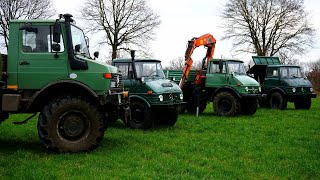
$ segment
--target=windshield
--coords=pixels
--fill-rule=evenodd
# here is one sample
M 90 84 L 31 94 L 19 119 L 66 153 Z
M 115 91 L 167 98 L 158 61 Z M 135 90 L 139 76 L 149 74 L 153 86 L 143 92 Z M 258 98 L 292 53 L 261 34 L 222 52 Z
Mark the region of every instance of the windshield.
M 281 67 L 280 70 L 281 78 L 302 78 L 301 71 L 299 67 Z
M 135 62 L 135 69 L 137 74 L 137 78 L 145 77 L 156 78 L 162 79 L 164 78 L 164 74 L 160 62 Z
M 246 74 L 244 66 L 245 65 L 241 62 L 235 62 L 229 61 L 227 64 L 228 72 L 231 74 Z
M 72 37 L 73 47 L 75 54 L 81 54 L 85 56 L 90 58 L 89 50 L 88 49 L 85 38 L 83 31 L 77 27 L 76 27 L 72 25 L 71 27 L 71 31 Z

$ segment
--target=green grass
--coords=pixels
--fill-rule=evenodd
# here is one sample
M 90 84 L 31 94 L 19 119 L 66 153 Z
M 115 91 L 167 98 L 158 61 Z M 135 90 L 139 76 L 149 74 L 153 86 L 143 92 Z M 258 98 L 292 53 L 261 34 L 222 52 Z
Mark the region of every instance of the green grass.
M 320 179 L 320 99 L 315 99 L 310 110 L 295 110 L 292 104 L 289 104 L 288 109 L 283 111 L 264 109 L 259 109 L 254 116 L 240 116 L 232 118 L 220 117 L 213 114 L 212 105 L 208 106 L 204 114 L 198 117 L 188 114 L 181 115 L 176 125 L 170 128 L 157 128 L 148 131 L 126 129 L 120 121 L 106 131 L 105 137 L 98 149 L 90 153 L 66 154 L 47 154 L 38 139 L 36 127 L 36 118 L 27 124 L 20 126 L 12 125 L 13 121 L 22 120 L 28 115 L 15 115 L 0 125 L 0 179 L 93 179 L 127 178 L 135 179 L 249 179 Z

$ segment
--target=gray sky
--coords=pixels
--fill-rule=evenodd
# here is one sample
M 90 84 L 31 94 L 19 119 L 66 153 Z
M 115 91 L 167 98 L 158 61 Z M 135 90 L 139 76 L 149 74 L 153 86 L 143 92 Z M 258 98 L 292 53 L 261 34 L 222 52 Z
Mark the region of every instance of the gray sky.
M 206 33 L 211 33 L 216 38 L 217 42 L 214 57 L 224 57 L 240 59 L 247 62 L 250 61 L 251 54 L 235 54 L 232 50 L 231 40 L 221 40 L 223 33 L 221 26 L 222 19 L 219 16 L 223 10 L 223 6 L 227 0 L 148 0 L 149 4 L 157 14 L 159 14 L 162 22 L 160 26 L 156 31 L 157 37 L 155 41 L 151 42 L 150 47 L 153 57 L 161 60 L 165 66 L 169 61 L 180 57 L 184 57 L 185 50 L 187 41 L 193 37 L 201 36 Z M 305 0 L 305 6 L 311 15 L 311 21 L 317 30 L 316 42 L 311 50 L 306 54 L 302 56 L 304 62 L 308 62 L 320 59 L 320 22 L 318 19 L 320 16 L 320 1 L 316 0 Z M 69 13 L 73 14 L 77 23 L 82 28 L 84 25 L 80 18 L 79 10 L 84 0 L 69 1 L 63 0 L 54 0 L 53 2 L 58 14 Z M 91 53 L 97 50 L 102 54 L 107 54 L 105 49 L 102 47 L 95 46 L 98 39 L 96 36 L 89 36 L 90 38 Z M 204 47 L 200 47 L 195 50 L 193 57 L 195 61 L 202 59 L 205 54 Z M 103 60 L 101 56 L 100 60 Z

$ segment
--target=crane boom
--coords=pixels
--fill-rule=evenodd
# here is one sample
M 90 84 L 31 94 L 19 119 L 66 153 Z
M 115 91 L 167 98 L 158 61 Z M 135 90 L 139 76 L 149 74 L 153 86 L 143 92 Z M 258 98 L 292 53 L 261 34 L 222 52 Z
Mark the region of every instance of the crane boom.
M 195 80 L 195 84 L 199 84 L 201 81 L 201 76 L 202 70 L 206 68 L 210 59 L 213 57 L 214 52 L 215 48 L 216 40 L 211 34 L 205 34 L 197 38 L 192 38 L 192 39 L 188 41 L 187 48 L 185 54 L 185 64 L 181 79 L 179 85 L 181 89 L 182 89 L 187 79 L 193 63 L 193 61 L 191 57 L 195 48 L 200 47 L 198 46 L 203 46 L 207 47 L 207 50 L 206 55 L 203 59 L 202 63 L 202 67 L 199 72 L 196 76 Z

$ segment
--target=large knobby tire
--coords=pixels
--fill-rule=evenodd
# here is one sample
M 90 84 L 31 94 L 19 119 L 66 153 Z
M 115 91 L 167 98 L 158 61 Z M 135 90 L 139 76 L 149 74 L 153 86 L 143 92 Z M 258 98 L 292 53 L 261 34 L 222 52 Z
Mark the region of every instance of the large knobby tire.
M 138 101 L 131 101 L 130 103 L 131 115 L 131 119 L 128 119 L 126 125 L 130 128 L 137 129 L 141 129 L 145 130 L 149 129 L 153 126 L 154 122 L 153 112 L 152 111 L 145 103 Z
M 275 92 L 271 94 L 269 100 L 270 107 L 274 109 L 278 109 L 282 110 L 286 109 L 287 105 L 287 100 L 284 95 L 278 92 Z
M 304 99 L 298 100 L 294 102 L 295 109 L 305 109 L 309 110 L 311 106 L 311 98 L 308 98 Z
M 239 111 L 240 107 L 239 99 L 232 94 L 233 93 L 225 92 L 219 92 L 214 98 L 214 110 L 218 115 L 223 116 L 233 116 Z
M 242 110 L 242 113 L 246 115 L 251 115 L 255 114 L 256 111 L 258 107 L 258 104 L 257 99 L 253 98 L 255 99 L 248 99 L 243 101 L 241 106 Z
M 55 99 L 45 106 L 41 112 L 38 119 L 38 134 L 42 142 L 48 151 L 59 152 L 74 152 L 89 151 L 95 149 L 103 138 L 106 128 L 104 114 L 94 105 L 83 99 L 68 96 L 66 97 L 62 97 Z
M 195 102 L 188 102 L 187 107 L 187 111 L 190 113 L 196 113 L 197 107 L 194 103 Z M 206 102 L 200 102 L 199 105 L 199 113 L 203 113 L 206 108 L 207 104 Z
M 177 121 L 178 117 L 178 109 L 176 108 L 168 108 L 170 109 L 166 109 L 158 112 L 157 111 L 159 124 L 167 126 L 174 126 Z

